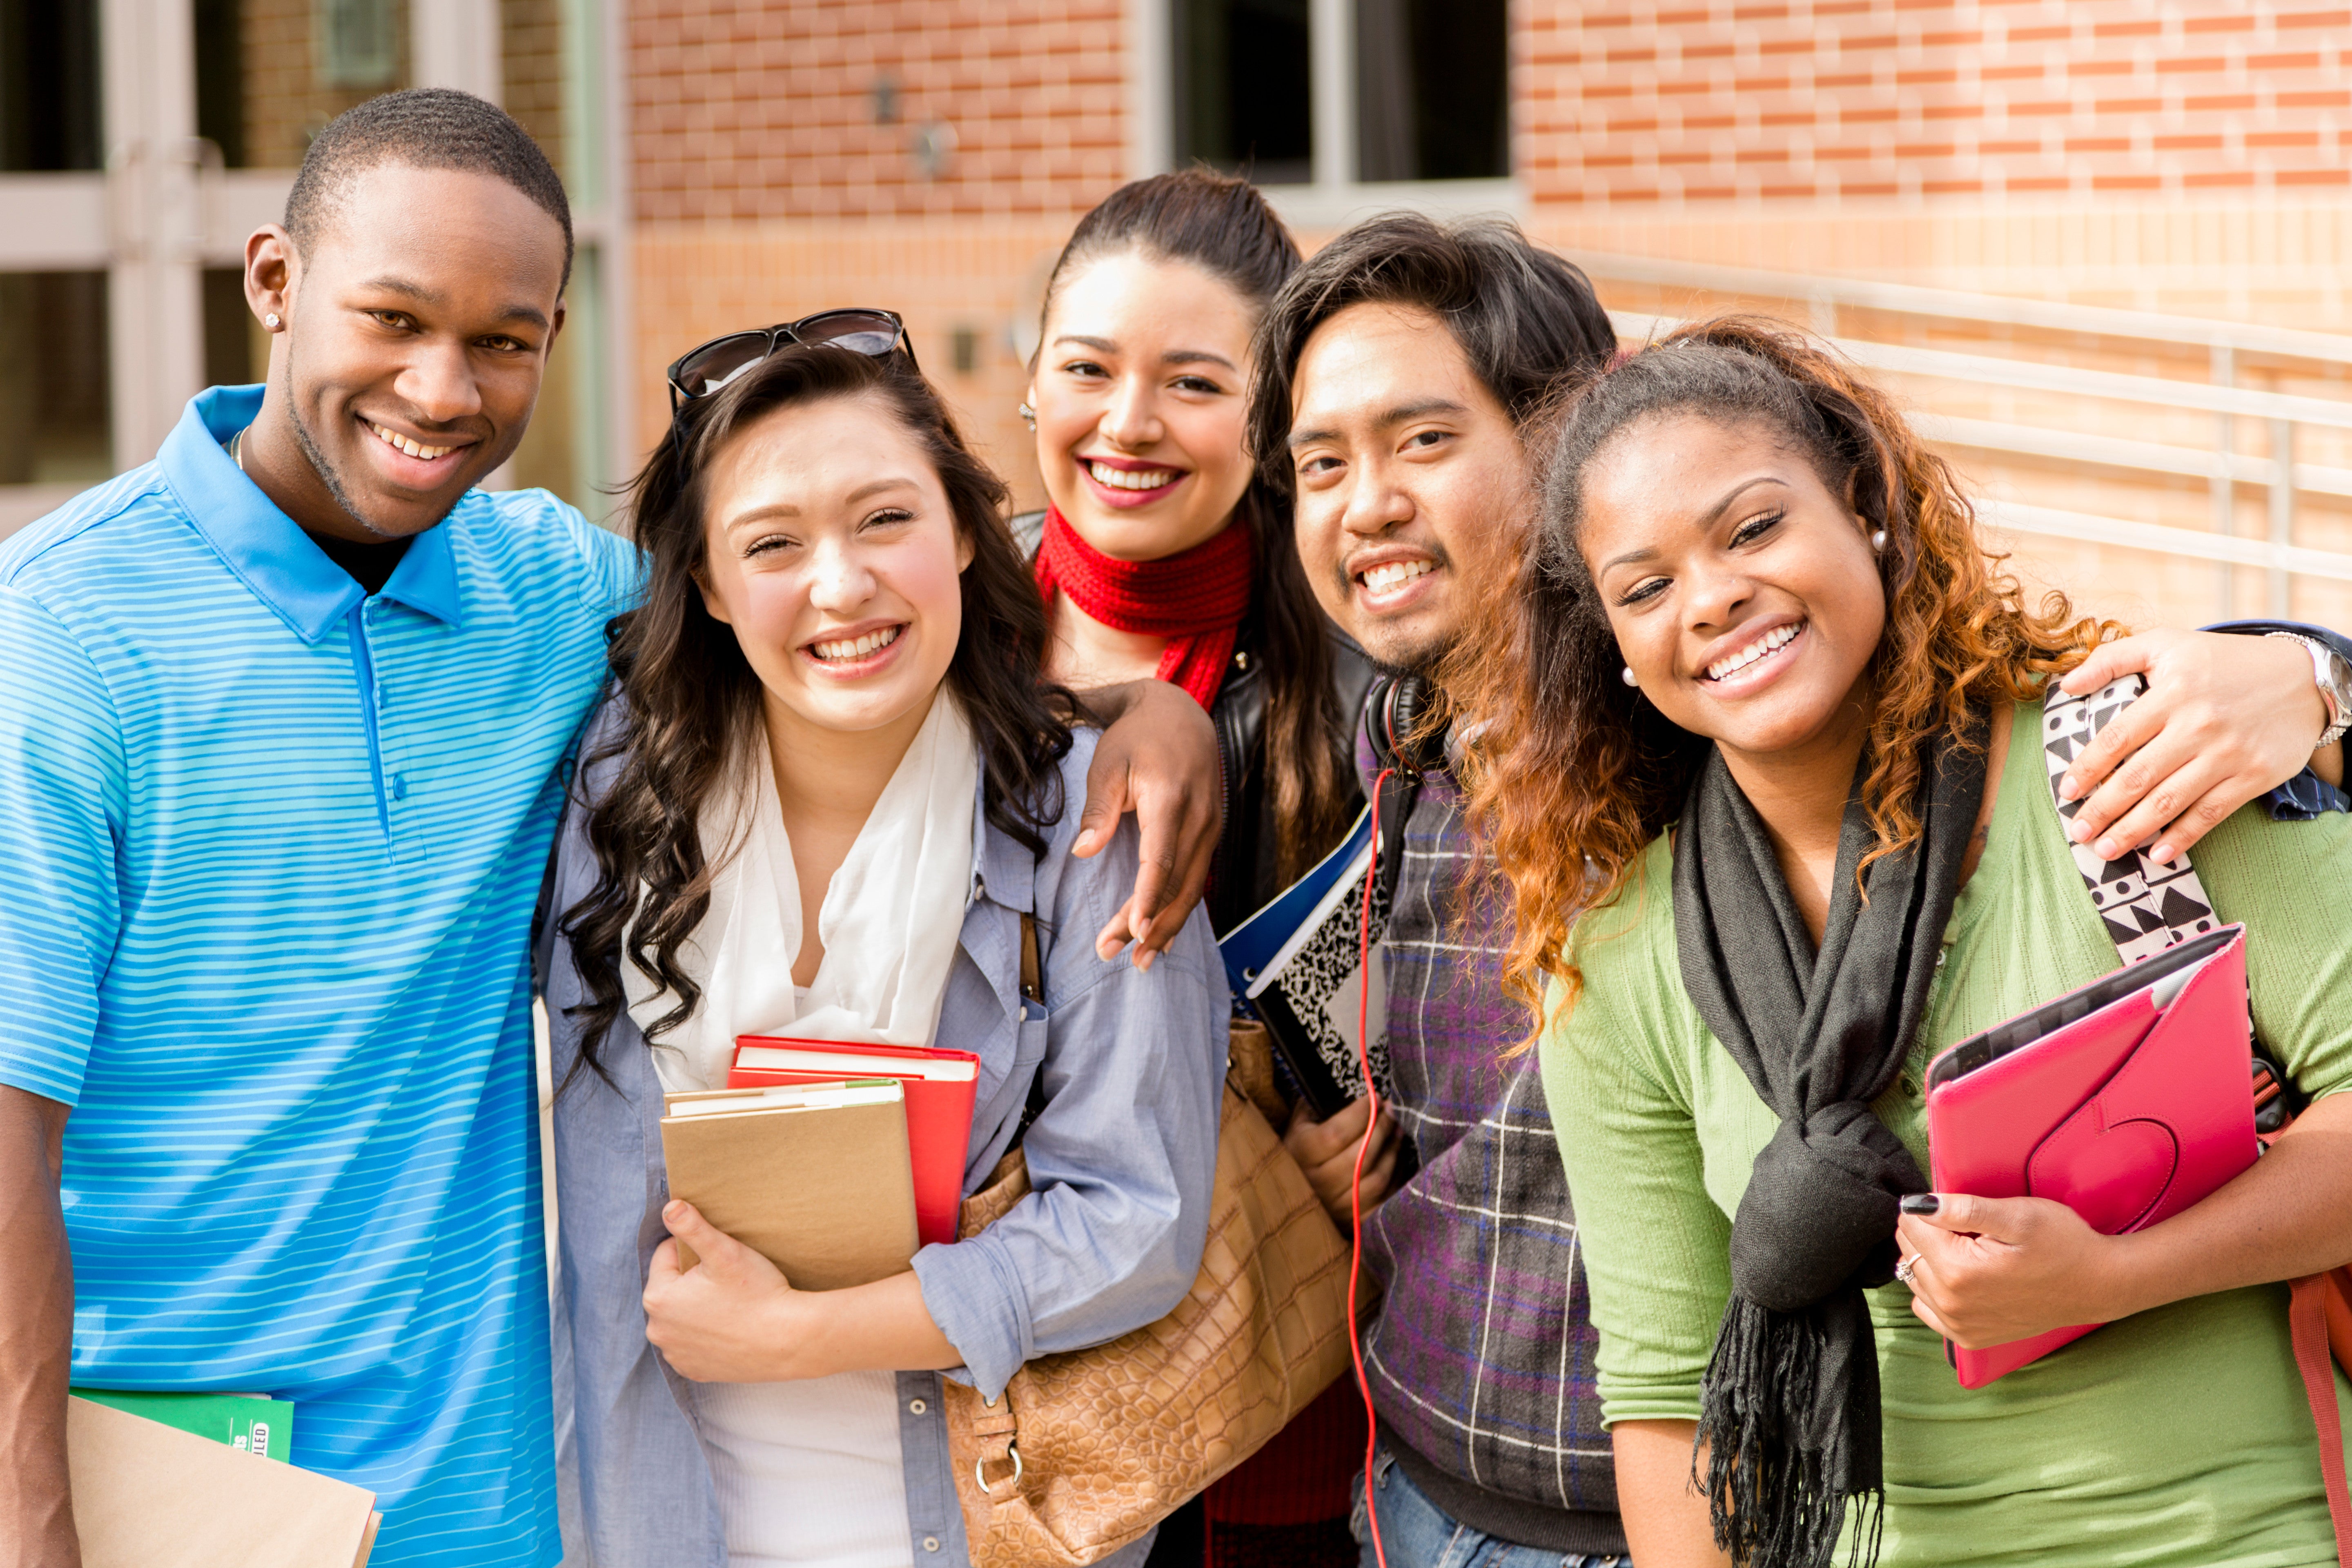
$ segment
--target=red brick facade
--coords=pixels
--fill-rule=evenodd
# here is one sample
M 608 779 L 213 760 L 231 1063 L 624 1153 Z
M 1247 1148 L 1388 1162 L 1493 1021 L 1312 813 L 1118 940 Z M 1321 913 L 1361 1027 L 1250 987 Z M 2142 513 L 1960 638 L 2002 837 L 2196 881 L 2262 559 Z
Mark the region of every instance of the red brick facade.
M 2352 9 L 2211 0 L 1812 0 L 1774 4 L 1528 0 L 1522 12 L 1515 61 L 1516 160 L 1537 205 L 1753 199 L 2343 191 L 2352 172 Z
M 649 221 L 1062 215 L 1081 212 L 1125 178 L 1124 14 L 1120 0 L 640 0 L 629 6 L 636 216 Z

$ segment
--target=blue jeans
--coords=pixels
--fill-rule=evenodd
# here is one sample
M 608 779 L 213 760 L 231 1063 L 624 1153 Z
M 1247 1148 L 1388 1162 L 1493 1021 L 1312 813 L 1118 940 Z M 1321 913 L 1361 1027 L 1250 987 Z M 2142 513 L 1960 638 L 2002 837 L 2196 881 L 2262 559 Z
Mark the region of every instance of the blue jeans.
M 1550 1551 L 1504 1541 L 1459 1523 L 1432 1501 L 1383 1449 L 1376 1455 L 1372 1475 L 1382 1542 L 1390 1568 L 1632 1568 L 1631 1559 Z M 1360 1568 L 1379 1568 L 1371 1541 L 1362 1474 L 1358 1474 L 1350 1528 L 1360 1547 Z

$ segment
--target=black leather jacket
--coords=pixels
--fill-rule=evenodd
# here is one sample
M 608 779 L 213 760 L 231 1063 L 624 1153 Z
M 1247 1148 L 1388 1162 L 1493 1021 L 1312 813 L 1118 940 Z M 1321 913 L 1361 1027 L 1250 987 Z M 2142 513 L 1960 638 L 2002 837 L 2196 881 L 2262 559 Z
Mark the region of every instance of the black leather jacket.
M 1264 725 L 1267 697 L 1262 662 L 1255 649 L 1255 626 L 1246 620 L 1238 634 L 1234 661 L 1210 710 L 1218 739 L 1223 782 L 1224 826 L 1213 865 L 1208 901 L 1213 931 L 1223 936 L 1281 890 L 1280 851 L 1289 826 L 1277 819 L 1265 777 Z M 1335 626 L 1328 628 L 1332 681 L 1344 734 L 1350 737 L 1377 670 L 1366 654 Z M 1352 752 L 1341 762 L 1352 805 L 1361 805 Z
M 1258 647 L 1258 628 L 1253 615 L 1239 627 L 1233 660 L 1210 710 L 1219 746 L 1223 789 L 1224 829 L 1216 852 L 1207 901 L 1213 931 L 1222 936 L 1280 891 L 1280 849 L 1286 826 L 1276 820 L 1265 779 L 1264 725 L 1267 695 Z M 1376 669 L 1368 656 L 1336 627 L 1327 627 L 1332 660 L 1332 680 L 1349 754 L 1342 760 L 1343 774 L 1360 805 L 1351 741 Z M 1014 516 L 1011 528 L 1024 554 L 1034 556 L 1043 529 L 1043 511 Z

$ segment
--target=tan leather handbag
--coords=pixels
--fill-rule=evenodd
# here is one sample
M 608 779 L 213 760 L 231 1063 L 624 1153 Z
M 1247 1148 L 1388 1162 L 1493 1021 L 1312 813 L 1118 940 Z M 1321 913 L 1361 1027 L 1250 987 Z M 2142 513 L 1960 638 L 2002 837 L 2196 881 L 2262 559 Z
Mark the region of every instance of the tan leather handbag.
M 1094 1563 L 1132 1542 L 1263 1445 L 1352 1365 L 1346 1318 L 1349 1251 L 1259 1105 L 1262 1095 L 1278 1110 L 1262 1031 L 1240 1026 L 1225 1088 L 1206 1250 L 1191 1293 L 1166 1317 L 1100 1347 L 1040 1358 L 1023 1366 L 993 1403 L 961 1384 L 943 1383 L 952 1469 L 975 1568 L 1059 1568 Z M 1025 1161 L 1017 1145 L 962 1207 L 960 1234 L 968 1238 L 1010 1210 L 1030 1189 Z M 1024 917 L 1023 994 L 1038 999 L 1034 925 Z

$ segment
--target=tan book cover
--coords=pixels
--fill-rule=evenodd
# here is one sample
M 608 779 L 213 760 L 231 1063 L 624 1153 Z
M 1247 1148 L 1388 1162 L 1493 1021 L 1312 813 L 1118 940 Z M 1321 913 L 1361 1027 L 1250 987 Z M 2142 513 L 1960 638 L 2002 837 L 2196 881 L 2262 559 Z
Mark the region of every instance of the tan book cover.
M 161 1423 L 79 1398 L 70 1398 L 67 1428 L 73 1514 L 86 1568 L 364 1568 L 379 1521 L 373 1493 L 352 1485 L 246 1452 Z
M 795 1289 L 835 1290 L 906 1272 L 919 1244 L 903 1089 L 891 1082 L 835 1095 L 820 1085 L 786 1092 L 712 1091 L 670 1097 L 661 1129 L 671 1196 L 692 1203 L 713 1226 L 770 1258 Z M 694 1267 L 692 1251 L 679 1244 L 681 1268 Z M 698 1101 L 699 1113 L 678 1113 Z M 745 1109 L 719 1109 L 739 1100 Z

